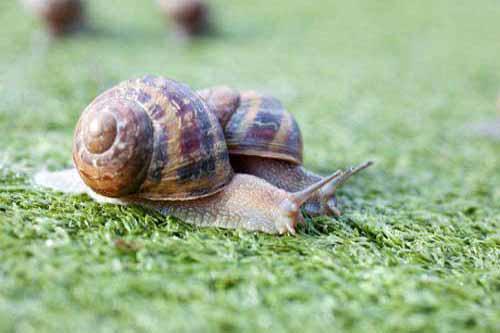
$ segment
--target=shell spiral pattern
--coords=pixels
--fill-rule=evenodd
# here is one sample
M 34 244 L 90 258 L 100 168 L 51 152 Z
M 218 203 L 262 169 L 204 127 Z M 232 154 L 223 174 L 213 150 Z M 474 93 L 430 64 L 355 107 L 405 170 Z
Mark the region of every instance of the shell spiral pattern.
M 166 78 L 155 76 L 147 76 L 142 78 L 125 81 L 98 96 L 84 111 L 76 127 L 73 148 L 73 160 L 84 182 L 97 193 L 110 197 L 124 197 L 128 196 L 152 200 L 189 200 L 211 195 L 223 189 L 233 177 L 233 172 L 229 162 L 228 153 L 222 129 L 217 119 L 204 102 L 188 86 Z

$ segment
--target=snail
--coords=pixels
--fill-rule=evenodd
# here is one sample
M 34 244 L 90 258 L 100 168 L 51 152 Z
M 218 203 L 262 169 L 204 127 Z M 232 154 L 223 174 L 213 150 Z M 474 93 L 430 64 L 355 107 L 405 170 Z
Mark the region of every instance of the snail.
M 174 27 L 177 34 L 181 36 L 187 37 L 201 35 L 207 33 L 209 29 L 209 9 L 207 4 L 202 0 L 158 0 L 158 3 L 162 12 L 168 20 L 172 21 Z
M 43 19 L 51 35 L 55 36 L 59 36 L 79 30 L 83 26 L 84 20 L 84 8 L 81 0 L 23 0 L 27 7 L 31 9 L 35 14 Z
M 226 86 L 214 86 L 216 87 L 196 91 L 209 105 L 218 118 L 223 129 L 230 156 L 231 163 L 236 172 L 251 174 L 263 179 L 278 187 L 287 191 L 299 191 L 323 179 L 323 177 L 308 170 L 302 165 L 303 142 L 299 127 L 295 119 L 282 105 L 276 98 L 258 93 L 254 91 L 238 91 Z M 340 215 L 335 194 L 336 190 L 342 183 L 337 181 L 323 188 L 307 201 L 303 208 L 306 213 L 312 216 L 323 215 Z M 355 173 L 362 169 L 354 169 L 350 174 L 345 176 L 343 182 Z
M 125 81 L 98 96 L 83 112 L 77 124 L 73 140 L 73 160 L 75 168 L 56 172 L 39 172 L 34 181 L 40 185 L 73 193 L 87 193 L 96 200 L 124 204 L 138 204 L 155 209 L 166 215 L 172 215 L 193 225 L 227 228 L 238 228 L 275 234 L 294 233 L 297 224 L 304 221 L 299 207 L 325 185 L 333 182 L 342 183 L 349 174 L 366 165 L 344 171 L 339 171 L 299 191 L 292 193 L 278 188 L 260 178 L 251 175 L 234 173 L 230 164 L 228 152 L 222 129 L 216 117 L 201 98 L 186 85 L 173 80 L 157 76 L 147 76 Z

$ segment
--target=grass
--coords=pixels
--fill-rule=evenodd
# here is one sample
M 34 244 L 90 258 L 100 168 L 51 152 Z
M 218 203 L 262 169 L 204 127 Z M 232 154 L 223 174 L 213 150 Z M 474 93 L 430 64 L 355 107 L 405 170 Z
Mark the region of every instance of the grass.
M 498 332 L 500 328 L 500 143 L 467 130 L 469 124 L 495 118 L 495 100 L 500 90 L 500 44 L 498 39 L 500 8 L 498 1 L 322 1 L 312 2 L 295 0 L 213 1 L 219 32 L 218 37 L 180 44 L 169 37 L 156 8 L 149 2 L 126 0 L 89 1 L 92 32 L 55 43 L 48 41 L 36 22 L 14 1 L 0 2 L 0 218 L 0 332 L 248 331 L 445 332 Z M 377 165 L 348 184 L 341 194 L 344 215 L 340 219 L 316 218 L 295 237 L 195 228 L 140 208 L 96 204 L 85 196 L 68 196 L 34 187 L 30 178 L 40 168 L 59 169 L 70 165 L 71 132 L 81 110 L 100 92 L 122 80 L 148 73 L 170 76 L 198 88 L 219 83 L 271 92 L 283 101 L 299 120 L 304 134 L 306 165 L 320 173 L 373 158 Z

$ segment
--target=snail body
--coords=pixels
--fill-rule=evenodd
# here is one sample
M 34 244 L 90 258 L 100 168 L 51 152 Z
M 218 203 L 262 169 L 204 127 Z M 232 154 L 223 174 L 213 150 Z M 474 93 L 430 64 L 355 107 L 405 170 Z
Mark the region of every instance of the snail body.
M 279 188 L 289 191 L 299 191 L 323 179 L 323 177 L 308 170 L 303 166 L 303 143 L 300 129 L 295 119 L 276 98 L 258 93 L 254 91 L 245 91 L 239 92 L 229 87 L 223 86 L 218 86 L 198 91 L 199 95 L 206 100 L 218 118 L 223 128 L 232 166 L 236 172 L 251 174 L 264 179 Z M 307 201 L 303 208 L 310 215 L 339 215 L 335 193 L 341 183 L 334 183 L 329 186 L 325 186 Z M 342 181 L 343 184 L 348 178 L 363 169 L 357 169 Z
M 201 35 L 207 33 L 210 27 L 209 20 L 209 10 L 207 4 L 202 0 L 157 0 L 161 10 L 167 19 L 172 22 L 173 27 L 178 35 L 188 37 Z
M 195 225 L 228 228 L 239 228 L 270 233 L 293 233 L 297 224 L 304 221 L 299 208 L 317 191 L 333 182 L 343 182 L 349 171 L 339 171 L 299 191 L 292 193 L 276 187 L 262 179 L 251 175 L 235 174 L 229 162 L 229 156 L 223 132 L 218 120 L 203 100 L 184 84 L 163 77 L 147 76 L 142 78 L 125 81 L 100 95 L 84 110 L 76 127 L 73 144 L 73 158 L 75 169 L 51 173 L 43 171 L 34 178 L 39 185 L 74 193 L 87 193 L 99 201 L 141 205 L 155 209 L 166 215 L 172 215 Z
M 82 181 L 76 169 L 69 169 L 53 172 L 42 171 L 35 175 L 35 181 L 38 185 L 71 194 L 87 194 L 97 202 L 124 205 L 138 205 L 155 210 L 166 216 L 174 216 L 187 223 L 200 227 L 216 227 L 226 229 L 242 229 L 250 231 L 258 231 L 273 234 L 295 233 L 297 224 L 303 223 L 303 217 L 300 210 L 300 205 L 315 191 L 329 180 L 316 184 L 305 191 L 290 193 L 277 188 L 260 178 L 245 174 L 236 174 L 226 187 L 213 195 L 191 200 L 163 201 L 154 201 L 131 196 L 114 198 L 105 197 L 96 193 Z M 342 178 L 342 171 L 333 174 L 330 180 Z
M 85 19 L 84 6 L 81 0 L 23 0 L 30 9 L 44 21 L 50 34 L 54 36 L 61 36 L 78 30 L 83 26 Z
M 237 172 L 249 174 L 264 179 L 279 188 L 292 192 L 299 191 L 325 178 L 307 169 L 302 165 L 279 159 L 255 156 L 239 155 L 231 155 L 231 163 Z M 332 215 L 339 217 L 340 213 L 337 207 L 337 200 L 335 192 L 339 185 L 337 182 L 335 186 L 326 186 L 309 199 L 303 206 L 303 210 L 310 216 Z

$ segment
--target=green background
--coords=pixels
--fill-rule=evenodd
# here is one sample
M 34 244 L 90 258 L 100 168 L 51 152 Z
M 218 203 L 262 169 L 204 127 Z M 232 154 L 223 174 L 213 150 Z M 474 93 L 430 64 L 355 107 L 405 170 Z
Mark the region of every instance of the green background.
M 500 231 L 500 143 L 470 130 L 470 124 L 496 119 L 495 103 L 500 90 L 500 3 L 496 1 L 332 1 L 264 0 L 212 1 L 212 8 L 219 35 L 190 43 L 172 39 L 153 1 L 115 0 L 89 1 L 90 32 L 58 42 L 50 41 L 33 18 L 15 1 L 0 1 L 0 310 L 0 332 L 26 332 L 199 331 L 246 331 L 453 332 L 460 331 L 488 332 L 500 331 Z M 245 232 L 195 228 L 137 207 L 98 205 L 85 196 L 70 196 L 37 188 L 29 179 L 41 168 L 58 169 L 69 166 L 72 131 L 81 110 L 98 94 L 121 80 L 149 73 L 168 76 L 198 88 L 220 83 L 272 93 L 281 100 L 300 122 L 305 142 L 305 165 L 323 173 L 374 158 L 376 165 L 347 184 L 340 194 L 344 215 L 340 219 L 320 218 L 309 221 L 296 237 L 279 237 Z

